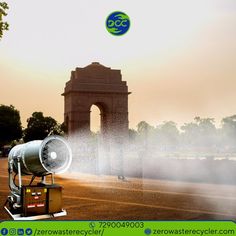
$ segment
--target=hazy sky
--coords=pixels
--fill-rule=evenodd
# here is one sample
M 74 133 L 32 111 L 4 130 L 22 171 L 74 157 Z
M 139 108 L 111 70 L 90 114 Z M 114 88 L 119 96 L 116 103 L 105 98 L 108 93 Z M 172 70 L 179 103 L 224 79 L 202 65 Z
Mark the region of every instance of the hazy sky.
M 7 19 L 10 25 L 10 31 L 6 32 L 0 44 L 0 77 L 1 83 L 0 104 L 13 105 L 20 111 L 23 125 L 26 126 L 26 119 L 35 111 L 43 111 L 45 115 L 50 115 L 62 123 L 64 109 L 63 97 L 60 95 L 63 91 L 65 83 L 70 77 L 70 71 L 78 67 L 83 67 L 94 61 L 98 61 L 106 66 L 122 70 L 123 79 L 128 82 L 129 89 L 132 93 L 129 97 L 129 113 L 130 127 L 135 127 L 139 121 L 144 120 L 154 125 L 165 120 L 173 120 L 181 124 L 192 120 L 195 116 L 214 117 L 219 122 L 222 117 L 228 116 L 236 113 L 236 0 L 142 0 L 138 1 L 112 0 L 71 0 L 67 1 L 55 0 L 23 0 L 19 1 L 9 0 L 9 14 Z M 123 11 L 130 16 L 132 26 L 126 35 L 119 37 L 112 36 L 105 29 L 105 19 L 110 13 L 117 10 Z

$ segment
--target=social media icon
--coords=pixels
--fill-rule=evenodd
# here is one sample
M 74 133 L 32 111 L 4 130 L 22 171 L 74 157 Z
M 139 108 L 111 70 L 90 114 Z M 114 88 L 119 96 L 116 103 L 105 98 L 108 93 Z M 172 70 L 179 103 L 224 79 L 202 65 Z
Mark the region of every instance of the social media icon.
M 93 229 L 95 226 L 95 222 L 90 222 L 89 225 L 89 227 Z
M 17 230 L 18 235 L 24 235 L 24 229 L 20 228 Z
M 31 228 L 27 228 L 25 231 L 25 234 L 28 235 L 32 235 L 33 232 Z
M 146 228 L 144 231 L 144 232 L 146 235 L 150 235 L 152 231 L 150 230 L 152 229 Z
M 8 229 L 6 228 L 2 228 L 1 231 L 2 236 L 3 235 L 7 235 L 8 233 Z
M 16 229 L 14 228 L 10 228 L 9 231 L 9 235 L 16 235 Z

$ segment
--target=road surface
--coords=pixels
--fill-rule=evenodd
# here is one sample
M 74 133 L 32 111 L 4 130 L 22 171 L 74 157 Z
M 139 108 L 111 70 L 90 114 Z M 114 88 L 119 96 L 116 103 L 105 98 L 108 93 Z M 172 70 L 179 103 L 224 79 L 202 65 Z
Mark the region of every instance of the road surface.
M 115 176 L 99 176 L 77 173 L 67 173 L 62 175 L 56 176 L 56 183 L 60 184 L 64 187 L 63 196 L 64 208 L 68 211 L 68 216 L 56 218 L 54 219 L 79 220 L 213 220 L 231 220 L 236 219 L 236 185 L 223 185 L 199 183 L 192 183 L 162 180 L 157 180 L 133 178 L 129 178 L 125 181 L 121 181 Z M 3 206 L 9 191 L 7 180 L 7 159 L 0 158 L 0 197 L 1 209 L 0 220 L 7 220 L 11 218 L 4 211 Z

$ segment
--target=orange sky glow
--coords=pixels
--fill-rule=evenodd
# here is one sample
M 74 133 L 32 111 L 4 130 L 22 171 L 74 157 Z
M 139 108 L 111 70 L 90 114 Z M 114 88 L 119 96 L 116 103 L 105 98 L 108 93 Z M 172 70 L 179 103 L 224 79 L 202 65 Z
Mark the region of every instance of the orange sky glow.
M 196 116 L 216 118 L 218 124 L 223 117 L 236 114 L 236 0 L 182 0 L 118 1 L 110 0 L 92 1 L 72 0 L 68 2 L 60 0 L 21 1 L 7 0 L 10 8 L 6 19 L 10 25 L 10 29 L 0 42 L 0 79 L 1 83 L 0 104 L 13 105 L 20 111 L 23 125 L 26 128 L 26 119 L 35 111 L 41 111 L 46 115 L 54 117 L 57 121 L 62 122 L 64 109 L 62 93 L 66 82 L 70 77 L 70 71 L 78 67 L 83 67 L 94 61 L 98 61 L 103 65 L 116 69 L 121 69 L 123 80 L 127 81 L 129 89 L 132 93 L 129 97 L 129 119 L 131 128 L 135 128 L 139 121 L 144 120 L 155 126 L 166 120 L 173 120 L 180 125 L 186 122 L 190 122 Z M 115 10 L 120 10 L 128 14 L 131 20 L 131 27 L 126 35 L 119 37 L 112 36 L 106 31 L 105 24 L 106 17 Z M 94 131 L 99 127 L 96 120 L 93 125 Z

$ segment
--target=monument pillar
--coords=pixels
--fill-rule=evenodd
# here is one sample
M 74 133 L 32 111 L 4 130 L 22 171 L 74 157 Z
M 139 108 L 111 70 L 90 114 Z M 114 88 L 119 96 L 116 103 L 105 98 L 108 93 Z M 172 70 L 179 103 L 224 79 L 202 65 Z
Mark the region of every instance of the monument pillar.
M 69 135 L 76 132 L 85 131 L 90 131 L 90 110 L 92 105 L 97 105 L 101 112 L 101 133 L 111 132 L 128 133 L 128 95 L 130 94 L 126 81 L 122 81 L 122 78 L 120 70 L 111 69 L 102 65 L 97 62 L 93 62 L 93 63 L 83 68 L 77 68 L 71 72 L 71 78 L 66 84 L 65 89 L 63 94 L 65 102 L 64 113 L 64 120 L 68 127 L 68 133 Z
M 93 63 L 83 68 L 77 68 L 71 72 L 71 78 L 66 84 L 65 89 L 63 94 L 65 102 L 64 113 L 64 118 L 67 128 L 69 136 L 73 134 L 85 133 L 85 134 L 90 132 L 90 110 L 92 105 L 96 105 L 100 109 L 101 115 L 101 133 L 102 143 L 101 158 L 105 158 L 111 162 L 111 158 L 114 158 L 117 162 L 116 166 L 123 166 L 123 156 L 122 151 L 123 145 L 128 135 L 128 95 L 130 94 L 126 81 L 122 81 L 121 71 L 104 66 L 97 62 L 93 62 Z M 124 175 L 122 173 L 122 167 L 119 167 L 117 175 Z

